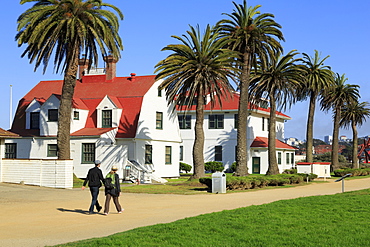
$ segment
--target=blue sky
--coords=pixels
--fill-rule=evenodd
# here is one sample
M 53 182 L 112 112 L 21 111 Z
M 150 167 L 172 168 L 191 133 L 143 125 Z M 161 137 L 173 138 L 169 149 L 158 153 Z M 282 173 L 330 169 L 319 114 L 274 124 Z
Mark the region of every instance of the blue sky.
M 348 79 L 347 83 L 360 85 L 361 101 L 370 101 L 370 79 L 368 75 L 370 51 L 370 27 L 368 19 L 370 12 L 370 0 L 355 0 L 350 2 L 343 0 L 300 0 L 286 0 L 282 1 L 270 0 L 248 0 L 249 6 L 262 5 L 259 11 L 274 14 L 276 22 L 280 23 L 286 41 L 282 43 L 285 53 L 293 49 L 313 56 L 315 49 L 321 52 L 323 56 L 330 55 L 326 63 L 335 73 L 345 74 Z M 121 59 L 117 65 L 117 76 L 129 76 L 130 72 L 139 75 L 148 75 L 153 74 L 155 64 L 169 54 L 160 50 L 167 45 L 176 42 L 170 35 L 182 35 L 188 30 L 189 26 L 199 24 L 202 29 L 208 24 L 213 25 L 219 20 L 225 17 L 221 13 L 231 13 L 234 7 L 231 0 L 192 0 L 184 1 L 162 0 L 158 1 L 146 0 L 137 1 L 119 0 L 105 0 L 121 9 L 125 17 L 120 26 L 120 34 L 122 38 L 124 47 Z M 30 3 L 22 6 L 17 0 L 13 0 L 3 4 L 3 12 L 0 16 L 1 23 L 0 58 L 1 83 L 0 96 L 1 109 L 0 128 L 9 129 L 10 117 L 10 85 L 12 85 L 12 112 L 14 113 L 19 100 L 41 80 L 62 79 L 62 75 L 53 73 L 53 66 L 51 63 L 44 75 L 41 68 L 34 72 L 34 65 L 29 63 L 28 59 L 20 57 L 24 47 L 18 48 L 15 39 L 17 25 L 16 20 L 21 13 L 31 6 Z M 285 137 L 296 137 L 300 139 L 305 139 L 305 128 L 307 116 L 307 101 L 294 105 L 285 113 L 293 118 L 285 124 Z M 332 120 L 331 113 L 324 113 L 317 109 L 314 128 L 314 137 L 321 139 L 326 135 L 332 135 Z M 370 135 L 370 120 L 359 129 L 359 136 Z M 340 135 L 352 136 L 351 130 L 341 130 Z

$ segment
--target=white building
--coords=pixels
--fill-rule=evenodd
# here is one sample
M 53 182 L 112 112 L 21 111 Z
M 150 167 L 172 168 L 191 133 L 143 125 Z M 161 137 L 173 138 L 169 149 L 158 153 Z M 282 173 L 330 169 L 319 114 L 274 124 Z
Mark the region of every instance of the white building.
M 156 81 L 154 75 L 148 76 L 137 76 L 133 73 L 128 77 L 116 77 L 116 65 L 114 59 L 106 59 L 110 63 L 104 73 L 95 71 L 89 75 L 86 69 L 85 61 L 80 60 L 80 78 L 76 83 L 71 115 L 71 159 L 73 159 L 74 173 L 81 178 L 86 176 L 88 169 L 92 167 L 95 159 L 101 160 L 103 173 L 107 173 L 113 164 L 118 166 L 120 177 L 128 177 L 129 173 L 134 174 L 141 180 L 159 179 L 159 177 L 179 177 L 179 149 L 181 141 L 177 116 L 172 105 L 168 106 L 166 99 L 157 88 L 161 81 Z M 56 139 L 58 123 L 58 111 L 63 80 L 56 81 L 42 81 L 20 100 L 11 130 L 23 138 L 7 138 L 5 142 L 6 148 L 12 152 L 5 154 L 8 158 L 42 159 L 57 157 L 57 144 Z
M 219 161 L 223 162 L 225 169 L 228 169 L 236 159 L 237 131 L 237 121 L 239 94 L 234 92 L 234 97 L 228 100 L 224 99 L 222 103 L 222 109 L 217 102 L 211 111 L 211 105 L 209 101 L 205 106 L 205 115 L 204 124 L 205 142 L 204 155 L 205 161 Z M 268 168 L 268 139 L 269 109 L 265 106 L 250 111 L 248 119 L 247 137 L 248 155 L 248 173 L 265 174 Z M 194 141 L 195 107 L 192 107 L 189 111 L 185 112 L 178 109 L 178 116 L 181 135 L 183 142 L 180 147 L 180 161 L 192 165 L 192 149 Z M 284 121 L 288 120 L 291 118 L 281 112 L 277 112 L 276 131 L 277 140 L 276 141 L 276 153 L 280 172 L 294 167 L 294 148 L 284 143 Z

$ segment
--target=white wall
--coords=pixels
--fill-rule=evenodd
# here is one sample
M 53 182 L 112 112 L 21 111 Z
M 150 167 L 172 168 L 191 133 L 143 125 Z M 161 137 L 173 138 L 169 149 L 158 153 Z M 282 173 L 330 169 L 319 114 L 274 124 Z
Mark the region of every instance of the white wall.
M 51 109 L 59 109 L 59 104 L 60 104 L 59 100 L 55 95 L 51 95 L 46 101 L 40 108 L 40 136 L 56 136 L 57 134 L 58 125 L 58 121 L 48 121 L 48 110 Z

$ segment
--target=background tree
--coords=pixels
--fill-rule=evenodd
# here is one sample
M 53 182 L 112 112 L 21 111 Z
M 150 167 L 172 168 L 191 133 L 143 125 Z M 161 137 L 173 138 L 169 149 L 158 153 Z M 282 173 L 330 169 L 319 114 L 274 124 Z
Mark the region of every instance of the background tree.
M 277 106 L 284 109 L 291 106 L 296 100 L 297 90 L 299 90 L 303 81 L 302 73 L 303 73 L 302 67 L 297 65 L 296 62 L 300 60 L 293 57 L 299 53 L 294 50 L 284 56 L 280 57 L 280 53 L 277 53 L 269 59 L 264 61 L 264 63 L 260 62 L 258 67 L 252 74 L 250 86 L 250 94 L 253 95 L 253 101 L 257 103 L 263 99 L 268 99 L 270 103 L 270 118 L 268 130 L 268 157 L 269 165 L 266 175 L 270 175 L 279 174 L 279 171 L 276 156 L 276 112 Z
M 352 140 L 353 147 L 352 150 L 352 168 L 359 168 L 359 163 L 357 155 L 358 153 L 358 135 L 357 126 L 361 126 L 366 120 L 370 115 L 370 110 L 368 102 L 359 102 L 355 100 L 344 105 L 341 114 L 341 118 L 340 125 L 348 129 L 351 125 L 353 135 Z
M 341 116 L 342 107 L 346 105 L 356 101 L 360 97 L 358 87 L 360 86 L 345 83 L 347 79 L 344 74 L 342 75 L 336 74 L 333 86 L 327 89 L 324 93 L 321 100 L 321 105 L 322 109 L 327 110 L 333 109 L 333 123 L 334 121 L 333 130 L 332 155 L 332 166 L 335 168 L 339 166 L 338 158 L 339 136 L 339 132 Z
M 316 49 L 315 52 L 314 57 L 311 57 L 305 53 L 303 53 L 303 61 L 305 72 L 306 82 L 304 87 L 302 91 L 304 96 L 302 98 L 309 97 L 309 106 L 307 122 L 306 137 L 306 162 L 313 162 L 313 156 L 312 152 L 313 148 L 313 132 L 314 116 L 317 98 L 323 91 L 333 84 L 333 73 L 329 66 L 324 65 L 324 61 L 330 56 L 327 56 L 321 60 L 319 52 Z
M 231 14 L 223 13 L 230 19 L 223 19 L 217 23 L 221 30 L 222 35 L 229 40 L 228 45 L 229 48 L 240 53 L 239 64 L 241 68 L 241 72 L 238 85 L 240 93 L 238 112 L 237 147 L 237 155 L 236 159 L 237 163 L 235 176 L 243 176 L 248 174 L 247 161 L 248 161 L 247 152 L 247 125 L 249 98 L 250 71 L 253 66 L 255 66 L 258 60 L 265 61 L 270 54 L 271 56 L 276 52 L 280 52 L 283 50 L 281 45 L 278 40 L 284 40 L 282 32 L 280 30 L 281 26 L 274 21 L 274 15 L 267 13 L 261 14 L 258 10 L 261 6 L 259 5 L 252 7 L 247 6 L 246 0 L 243 0 L 243 4 L 237 4 L 233 2 L 235 8 Z
M 122 20 L 123 16 L 119 9 L 112 5 L 104 3 L 100 0 L 21 0 L 20 4 L 34 2 L 34 5 L 18 17 L 18 34 L 15 36 L 19 46 L 25 45 L 27 46 L 21 57 L 28 55 L 30 63 L 35 62 L 35 71 L 42 63 L 45 71 L 50 59 L 54 53 L 54 65 L 56 72 L 61 71 L 64 73 L 64 79 L 59 110 L 57 141 L 59 159 L 70 159 L 70 123 L 72 111 L 72 101 L 76 79 L 79 58 L 82 51 L 85 54 L 87 59 L 89 68 L 98 61 L 98 53 L 100 52 L 103 57 L 109 54 L 113 55 L 117 60 L 120 56 L 120 51 L 123 47 L 118 33 L 119 25 L 119 18 L 112 12 L 108 9 L 113 9 Z
M 193 148 L 193 161 L 194 173 L 190 179 L 196 179 L 204 176 L 204 132 L 203 128 L 204 116 L 204 108 L 206 95 L 211 99 L 211 109 L 217 100 L 221 105 L 221 98 L 227 98 L 233 91 L 228 79 L 236 77 L 238 70 L 232 65 L 236 58 L 236 53 L 227 49 L 222 49 L 228 41 L 226 37 L 221 38 L 217 30 L 213 29 L 208 25 L 203 35 L 200 34 L 199 25 L 196 29 L 190 26 L 190 31 L 187 31 L 187 35 L 182 35 L 182 37 L 172 36 L 183 44 L 173 44 L 165 47 L 161 50 L 173 52 L 168 57 L 158 63 L 156 66 L 157 79 L 164 79 L 159 88 L 165 88 L 167 98 L 169 103 L 173 102 L 180 107 L 185 107 L 186 110 L 190 110 L 192 102 L 196 101 L 196 111 L 195 138 Z

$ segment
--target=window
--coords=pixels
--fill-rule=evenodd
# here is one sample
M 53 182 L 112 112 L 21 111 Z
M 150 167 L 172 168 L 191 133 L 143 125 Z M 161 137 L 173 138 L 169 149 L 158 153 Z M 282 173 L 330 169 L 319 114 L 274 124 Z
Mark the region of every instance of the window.
M 75 120 L 79 120 L 79 112 L 78 111 L 74 111 L 73 116 L 74 121 Z
M 222 146 L 215 146 L 215 161 L 222 161 Z
M 47 156 L 50 157 L 57 157 L 58 155 L 57 144 L 48 144 L 47 147 L 48 148 L 47 152 Z
M 162 90 L 160 89 L 158 89 L 158 97 L 162 97 Z
M 259 105 L 260 105 L 261 108 L 267 109 L 268 107 L 268 101 L 261 101 Z
M 49 109 L 48 112 L 48 121 L 53 122 L 58 121 L 58 109 Z
M 181 129 L 191 129 L 191 115 L 178 115 L 179 127 Z
M 286 164 L 289 164 L 290 160 L 290 156 L 289 158 L 290 153 L 286 153 Z
M 112 126 L 112 110 L 102 110 L 102 128 L 111 128 Z
M 39 112 L 31 112 L 30 115 L 30 129 L 39 129 L 39 121 L 40 117 L 38 116 L 40 116 Z
M 82 146 L 82 163 L 94 163 L 95 159 L 95 143 L 83 143 Z
M 183 146 L 180 146 L 180 153 L 179 157 L 180 155 L 179 160 L 182 161 L 183 161 Z
M 5 158 L 10 159 L 15 159 L 17 156 L 17 144 L 15 143 L 6 143 L 5 146 Z
M 172 147 L 170 146 L 166 146 L 165 149 L 165 164 L 172 164 L 171 158 L 172 154 Z
M 156 112 L 156 129 L 163 129 L 163 113 L 161 112 Z
M 265 129 L 265 119 L 266 118 L 262 117 L 262 131 L 266 130 Z
M 281 152 L 278 152 L 278 165 L 280 165 L 282 161 L 282 156 Z
M 238 114 L 234 114 L 234 128 L 237 129 L 238 127 Z
M 291 153 L 291 163 L 293 166 L 295 162 L 294 159 L 294 153 Z
M 224 115 L 209 115 L 209 129 L 223 129 L 224 127 Z
M 145 164 L 152 164 L 152 145 L 145 145 Z

